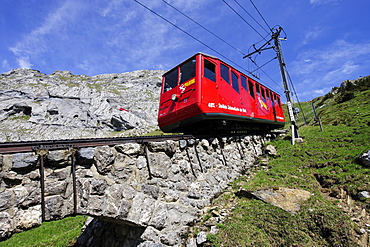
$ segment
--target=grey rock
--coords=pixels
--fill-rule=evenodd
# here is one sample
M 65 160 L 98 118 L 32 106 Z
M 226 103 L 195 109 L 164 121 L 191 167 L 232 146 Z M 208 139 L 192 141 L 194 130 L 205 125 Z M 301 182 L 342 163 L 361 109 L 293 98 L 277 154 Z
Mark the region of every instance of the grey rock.
M 86 148 L 82 148 L 78 150 L 78 155 L 77 153 L 78 161 L 77 163 L 80 165 L 85 165 L 89 166 L 93 164 L 94 160 L 94 156 L 95 150 L 93 147 L 90 147 Z
M 185 140 L 180 140 L 179 143 L 180 148 L 183 149 L 186 147 L 187 147 L 187 141 Z
M 362 164 L 367 167 L 370 167 L 370 150 L 362 154 L 359 158 Z
M 31 167 L 36 165 L 38 158 L 39 157 L 32 153 L 17 153 L 13 155 L 13 164 L 12 168 L 14 169 L 18 169 L 31 168 Z
M 137 143 L 128 143 L 124 144 L 116 145 L 115 147 L 117 151 L 123 153 L 127 155 L 137 155 L 141 153 L 141 146 Z
M 108 146 L 103 146 L 95 148 L 95 154 L 96 166 L 99 173 L 104 174 L 108 173 L 112 168 L 112 164 L 113 164 L 115 158 L 113 150 Z
M 46 196 L 53 195 L 59 195 L 64 194 L 66 189 L 67 185 L 66 181 L 56 181 L 52 182 L 46 183 L 45 188 L 45 194 Z
M 107 182 L 105 180 L 93 178 L 91 181 L 91 194 L 94 195 L 103 195 L 105 190 L 107 187 Z
M 202 231 L 198 233 L 196 240 L 197 244 L 200 245 L 206 242 L 207 240 L 207 233 L 203 231 Z
M 0 212 L 0 239 L 4 239 L 10 236 L 13 229 L 12 228 L 12 221 L 10 215 L 6 212 Z
M 8 209 L 12 204 L 11 205 L 12 192 L 11 190 L 7 190 L 5 191 L 0 193 L 0 211 L 2 211 Z
M 57 166 L 57 167 L 70 165 L 69 156 L 70 158 L 71 154 L 68 150 L 54 150 L 50 151 L 49 151 L 47 155 L 47 162 L 49 166 Z
M 277 152 L 276 148 L 272 145 L 268 144 L 265 148 L 265 153 L 271 156 L 276 156 L 277 154 Z
M 357 195 L 360 199 L 365 198 L 370 198 L 370 192 L 368 191 L 362 191 L 357 194 Z

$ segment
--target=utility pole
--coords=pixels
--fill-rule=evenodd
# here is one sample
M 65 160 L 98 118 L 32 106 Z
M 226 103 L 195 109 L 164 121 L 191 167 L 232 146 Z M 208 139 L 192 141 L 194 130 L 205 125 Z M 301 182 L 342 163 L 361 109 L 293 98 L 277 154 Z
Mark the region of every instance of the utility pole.
M 292 136 L 292 145 L 296 144 L 295 143 L 295 138 L 299 138 L 298 127 L 296 126 L 296 122 L 293 110 L 293 102 L 290 94 L 289 85 L 287 79 L 287 74 L 285 65 L 286 65 L 282 57 L 280 41 L 279 37 L 282 30 L 280 26 L 278 30 L 277 28 L 272 34 L 272 38 L 274 41 L 274 49 L 276 53 L 278 60 L 282 79 L 284 87 L 284 91 L 287 101 L 287 106 L 291 124 Z
M 243 58 L 249 57 L 250 58 L 253 54 L 257 53 L 261 53 L 262 51 L 270 49 L 274 49 L 276 53 L 278 60 L 282 79 L 284 87 L 284 91 L 287 101 L 287 106 L 291 125 L 292 135 L 292 145 L 296 144 L 295 143 L 296 138 L 300 138 L 299 136 L 298 129 L 295 118 L 293 108 L 293 102 L 290 93 L 287 77 L 286 65 L 283 59 L 282 53 L 281 50 L 280 38 L 279 37 L 282 30 L 283 30 L 282 27 L 277 28 L 279 29 L 271 30 L 272 34 L 271 39 L 269 40 L 259 48 L 249 54 L 244 56 Z M 270 42 L 273 40 L 274 42 L 274 46 L 271 46 Z

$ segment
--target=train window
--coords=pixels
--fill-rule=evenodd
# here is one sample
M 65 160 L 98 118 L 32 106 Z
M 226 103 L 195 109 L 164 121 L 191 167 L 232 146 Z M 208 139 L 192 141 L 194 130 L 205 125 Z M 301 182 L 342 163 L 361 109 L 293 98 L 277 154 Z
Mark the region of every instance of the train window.
M 229 73 L 229 69 L 226 65 L 222 64 L 221 65 L 221 77 L 229 84 L 230 84 Z
M 232 85 L 233 89 L 239 93 L 238 77 L 232 70 Z
M 271 94 L 270 90 L 266 89 L 266 94 L 267 100 L 271 101 Z
M 195 68 L 196 60 L 194 59 L 192 59 L 190 60 L 184 64 L 180 66 L 180 84 L 185 82 L 195 77 Z
M 247 80 L 245 76 L 241 76 L 241 84 L 243 88 L 247 91 L 248 91 L 247 84 Z
M 250 80 L 248 83 L 249 84 L 250 94 L 253 98 L 255 97 L 254 93 L 254 89 L 253 84 Z
M 281 107 L 281 104 L 280 97 L 277 97 L 277 101 L 279 106 Z
M 256 92 L 258 96 L 262 95 L 260 93 L 260 88 L 259 84 L 256 84 Z
M 215 82 L 216 82 L 215 68 L 215 64 L 214 64 L 209 61 L 205 59 L 204 60 L 204 77 L 205 77 Z
M 174 69 L 165 75 L 164 84 L 164 92 L 166 92 L 177 86 L 178 78 L 178 71 L 176 67 L 175 69 Z
M 266 102 L 265 89 L 263 88 L 261 88 L 261 95 L 264 102 Z

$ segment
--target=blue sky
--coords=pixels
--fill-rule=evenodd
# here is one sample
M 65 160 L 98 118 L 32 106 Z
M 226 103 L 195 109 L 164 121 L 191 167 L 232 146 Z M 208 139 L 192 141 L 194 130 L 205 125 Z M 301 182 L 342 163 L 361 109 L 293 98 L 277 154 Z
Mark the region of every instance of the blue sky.
M 203 43 L 199 42 L 149 11 L 133 0 L 113 0 L 109 1 L 91 0 L 1 0 L 0 17 L 0 74 L 16 68 L 32 68 L 48 75 L 56 70 L 68 70 L 75 74 L 94 75 L 108 73 L 121 73 L 143 69 L 160 69 L 167 70 L 196 53 L 201 52 L 219 57 L 227 62 L 232 61 L 235 67 L 243 72 L 256 70 L 256 66 L 242 56 L 253 51 L 252 45 L 261 46 L 265 41 L 261 38 L 267 36 L 269 29 L 249 0 L 165 0 L 138 0 Z M 363 0 L 253 0 L 254 3 L 271 28 L 279 24 L 286 32 L 287 40 L 282 42 L 284 56 L 290 76 L 300 100 L 304 101 L 325 94 L 344 80 L 370 75 L 370 1 Z M 283 93 L 277 59 L 275 59 L 256 72 L 260 76 L 260 81 L 279 93 Z M 274 51 L 270 49 L 253 58 L 260 67 L 275 57 Z M 212 32 L 212 35 L 170 6 L 167 2 Z M 235 9 L 243 19 L 238 16 L 225 2 Z M 247 12 L 255 18 L 258 23 L 251 19 Z M 217 39 L 213 34 L 223 39 Z

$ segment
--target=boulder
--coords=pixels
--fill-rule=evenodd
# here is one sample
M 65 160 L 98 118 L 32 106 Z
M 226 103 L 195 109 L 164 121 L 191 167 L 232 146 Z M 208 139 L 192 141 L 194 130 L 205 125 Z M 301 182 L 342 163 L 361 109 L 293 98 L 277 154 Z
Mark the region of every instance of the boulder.
M 370 150 L 362 154 L 359 158 L 359 159 L 364 166 L 369 167 L 370 167 Z

